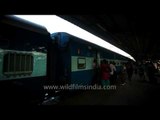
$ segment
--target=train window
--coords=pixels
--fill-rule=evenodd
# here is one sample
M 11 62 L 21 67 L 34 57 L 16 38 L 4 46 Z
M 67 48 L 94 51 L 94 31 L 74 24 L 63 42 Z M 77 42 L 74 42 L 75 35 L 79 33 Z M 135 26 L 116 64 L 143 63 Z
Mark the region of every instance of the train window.
M 86 67 L 86 59 L 84 58 L 79 58 L 77 59 L 77 63 L 78 67 L 77 65 L 78 69 L 85 69 Z
M 17 75 L 21 75 L 21 74 L 25 75 L 27 74 L 31 74 L 33 70 L 33 58 L 32 54 L 28 54 L 16 53 L 8 53 L 4 55 L 4 61 L 3 70 L 3 74 L 7 76 Z

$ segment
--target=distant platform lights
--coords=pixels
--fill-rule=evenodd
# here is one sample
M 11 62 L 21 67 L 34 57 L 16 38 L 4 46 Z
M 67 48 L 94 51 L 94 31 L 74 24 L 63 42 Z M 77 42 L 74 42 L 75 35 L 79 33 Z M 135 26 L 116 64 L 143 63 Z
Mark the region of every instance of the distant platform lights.
M 55 15 L 12 15 L 14 16 L 22 19 L 27 20 L 36 24 L 46 27 L 49 33 L 50 31 L 51 35 L 52 33 L 61 32 L 65 32 L 74 36 L 80 38 L 89 42 L 97 45 L 104 48 L 116 53 L 117 53 L 134 61 L 136 60 L 131 56 L 131 55 L 120 49 L 115 46 L 114 46 L 106 41 L 96 36 L 81 28 L 71 23 L 66 20 L 62 19 L 62 18 Z

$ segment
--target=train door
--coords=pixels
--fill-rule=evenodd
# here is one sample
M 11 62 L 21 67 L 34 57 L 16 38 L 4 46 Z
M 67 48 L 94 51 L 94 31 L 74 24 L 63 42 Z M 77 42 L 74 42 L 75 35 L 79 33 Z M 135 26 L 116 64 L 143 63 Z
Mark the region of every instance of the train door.
M 59 74 L 57 69 L 59 65 L 58 58 L 58 51 L 57 53 L 58 49 L 58 46 L 55 40 L 51 40 L 46 44 L 48 44 L 48 48 L 47 59 L 47 64 L 48 62 L 47 67 L 47 80 L 46 85 L 49 86 L 57 85 L 58 83 L 58 74 Z M 59 91 L 55 90 L 49 90 L 45 92 L 47 93 L 45 94 L 50 95 L 47 97 L 52 96 L 53 96 Z
M 100 60 L 101 61 L 100 57 L 100 53 L 95 49 L 94 51 L 93 49 L 94 53 L 93 56 L 96 61 L 97 65 L 97 68 L 100 64 Z
M 56 64 L 56 54 L 55 43 L 51 41 L 49 41 L 48 43 L 48 47 L 47 60 L 47 64 L 48 62 L 47 67 L 47 74 L 48 80 L 47 78 L 48 83 L 53 84 L 54 84 L 55 78 L 56 66 L 55 62 Z
M 63 80 L 64 70 L 65 67 L 64 66 L 65 59 L 61 56 L 63 56 L 63 51 L 62 53 L 61 46 L 60 47 L 59 42 L 61 38 L 60 39 L 60 34 L 53 34 L 51 35 L 51 39 L 48 43 L 48 48 L 47 63 L 48 63 L 47 68 L 48 66 L 47 73 L 48 81 L 47 85 L 55 86 L 55 89 L 51 90 L 48 90 L 48 94 L 50 94 L 50 96 L 55 96 L 60 95 L 61 91 L 58 87 L 63 84 L 64 78 Z
M 102 84 L 100 82 L 100 53 L 96 50 L 94 50 L 94 62 L 97 64 L 94 65 L 93 72 L 93 79 L 92 84 L 100 84 L 98 85 Z M 95 62 L 95 60 L 96 60 L 96 61 Z

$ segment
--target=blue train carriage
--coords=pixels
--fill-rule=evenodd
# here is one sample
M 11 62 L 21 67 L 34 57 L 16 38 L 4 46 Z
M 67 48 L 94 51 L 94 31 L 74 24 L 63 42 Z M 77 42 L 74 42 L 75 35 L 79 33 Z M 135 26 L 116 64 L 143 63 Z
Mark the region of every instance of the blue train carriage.
M 59 75 L 57 75 L 62 77 L 58 79 L 60 80 L 60 81 L 65 79 L 65 82 L 62 83 L 81 85 L 89 85 L 92 83 L 94 71 L 93 73 L 93 62 L 94 58 L 97 58 L 100 65 L 100 60 L 103 59 L 107 59 L 108 61 L 112 61 L 112 60 L 116 61 L 117 65 L 116 65 L 118 69 L 120 69 L 121 63 L 121 62 L 126 60 L 125 58 L 119 55 L 102 48 L 83 40 L 73 36 L 66 33 L 53 33 L 55 34 L 51 34 L 51 38 L 57 43 L 58 47 L 58 53 L 59 57 L 57 63 L 59 65 L 58 67 Z
M 40 26 L 29 23 L 25 21 L 13 18 L 7 17 L 3 17 L 0 21 L 0 76 L 0 95 L 1 95 L 3 99 L 0 99 L 0 103 L 4 102 L 8 104 L 7 99 L 7 97 L 10 104 L 13 101 L 19 103 L 21 100 L 23 104 L 30 102 L 36 102 L 36 103 L 44 99 L 44 91 L 43 86 L 47 80 L 47 67 L 48 63 L 47 65 L 48 41 L 50 40 L 50 36 L 46 28 L 44 28 Z
M 44 53 L 33 51 L 30 52 L 28 51 L 8 50 L 0 49 L 0 74 L 1 92 L 1 96 L 6 96 L 2 99 L 5 99 L 6 102 L 6 99 L 10 96 L 14 95 L 15 96 L 11 98 L 11 102 L 13 102 L 13 100 L 15 100 L 19 103 L 18 101 L 22 102 L 22 104 L 26 104 L 25 103 L 24 101 L 29 102 L 32 104 L 40 102 L 42 100 L 43 100 L 44 95 L 43 84 L 45 84 L 46 78 L 46 57 L 47 57 L 45 53 Z
M 2 86 L 4 83 L 4 90 L 7 90 L 5 89 L 8 84 L 8 86 L 10 85 L 14 87 L 12 88 L 21 88 L 25 91 L 34 95 L 32 96 L 35 97 L 37 96 L 40 97 L 42 96 L 43 98 L 43 84 L 45 83 L 46 77 L 46 62 L 47 64 L 46 57 L 46 53 L 44 53 L 33 51 L 29 52 L 29 51 L 8 50 L 0 49 L 0 81 Z M 9 88 L 8 91 L 12 89 L 10 88 Z

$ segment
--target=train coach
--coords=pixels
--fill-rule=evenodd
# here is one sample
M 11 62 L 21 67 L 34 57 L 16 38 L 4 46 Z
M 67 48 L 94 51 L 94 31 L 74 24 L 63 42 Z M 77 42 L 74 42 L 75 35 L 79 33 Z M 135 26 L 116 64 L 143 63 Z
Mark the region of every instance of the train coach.
M 61 32 L 49 34 L 46 28 L 34 25 L 25 21 L 21 21 L 17 20 L 5 18 L 0 24 L 0 87 L 0 95 L 2 96 L 1 103 L 6 102 L 11 102 L 11 99 L 15 101 L 11 103 L 17 103 L 21 102 L 24 104 L 29 101 L 36 104 L 43 101 L 47 92 L 51 92 L 51 95 L 55 95 L 56 90 L 45 90 L 44 87 L 46 85 L 69 85 L 73 84 L 80 85 L 88 85 L 92 84 L 94 75 L 93 62 L 95 58 L 99 64 L 101 60 L 105 59 L 109 61 L 109 62 L 114 61 L 116 64 L 117 70 L 120 71 L 122 67 L 122 63 L 126 62 L 129 59 L 120 55 L 98 46 L 95 44 L 90 43 L 82 39 L 76 37 L 67 33 Z
M 47 80 L 47 43 L 50 39 L 49 33 L 48 33 L 46 29 L 40 26 L 31 24 L 25 21 L 22 21 L 15 19 L 7 17 L 2 17 L 0 23 L 0 78 L 0 94 L 1 98 L 0 100 L 0 104 L 12 104 L 10 105 L 19 104 L 36 104 L 42 101 L 44 97 L 45 92 L 44 94 L 43 85 L 44 85 L 46 80 Z
M 88 42 L 76 37 L 66 33 L 53 33 L 55 34 L 51 34 L 51 38 L 52 38 L 56 47 L 53 52 L 56 51 L 56 55 L 54 58 L 56 62 L 55 66 L 53 66 L 57 68 L 55 72 L 56 73 L 57 83 L 62 84 L 70 84 L 85 85 L 89 85 L 92 83 L 94 72 L 93 67 L 93 63 L 94 59 L 96 59 L 100 66 L 100 61 L 104 59 L 105 59 L 110 62 L 109 63 L 113 61 L 116 63 L 117 71 L 120 71 L 124 62 L 127 62 L 128 59 L 120 55 L 105 49 L 94 44 L 92 44 Z

